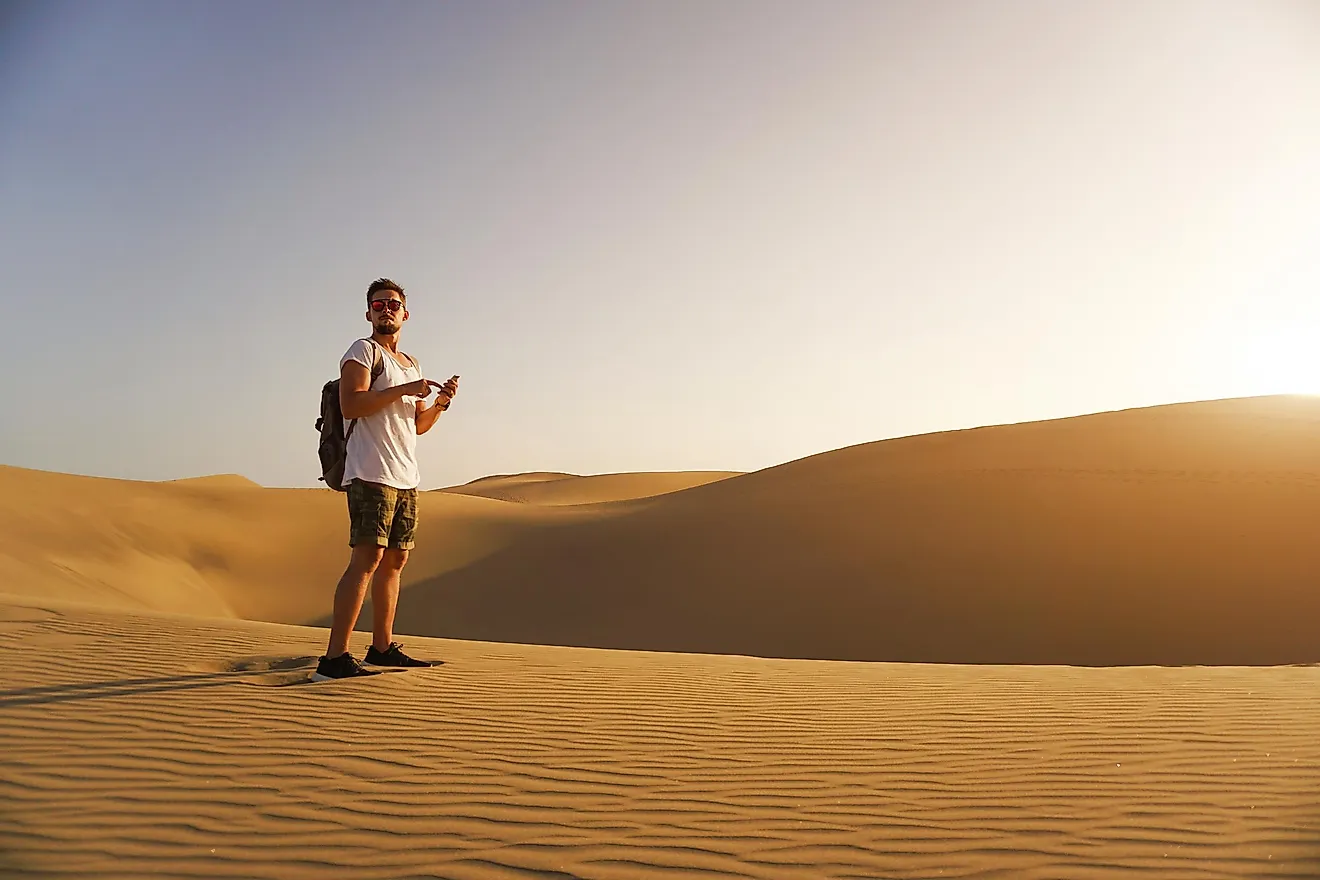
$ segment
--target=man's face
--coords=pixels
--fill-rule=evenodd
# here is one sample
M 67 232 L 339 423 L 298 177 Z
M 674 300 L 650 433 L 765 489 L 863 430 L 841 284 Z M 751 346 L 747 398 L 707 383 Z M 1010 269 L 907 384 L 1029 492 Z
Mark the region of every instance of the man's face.
M 401 328 L 402 323 L 407 319 L 408 313 L 400 296 L 395 291 L 381 291 L 373 296 L 366 316 L 377 332 L 383 335 L 390 335 L 398 332 Z

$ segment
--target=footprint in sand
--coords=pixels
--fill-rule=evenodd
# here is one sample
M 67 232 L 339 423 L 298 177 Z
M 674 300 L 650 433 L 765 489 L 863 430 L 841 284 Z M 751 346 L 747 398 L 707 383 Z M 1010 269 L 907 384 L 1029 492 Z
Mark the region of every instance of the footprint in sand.
M 205 661 L 191 664 L 188 669 L 197 672 L 206 672 L 232 675 L 236 683 L 259 686 L 278 687 L 307 683 L 307 676 L 316 666 L 318 657 L 312 655 L 289 653 L 256 655 L 224 660 Z

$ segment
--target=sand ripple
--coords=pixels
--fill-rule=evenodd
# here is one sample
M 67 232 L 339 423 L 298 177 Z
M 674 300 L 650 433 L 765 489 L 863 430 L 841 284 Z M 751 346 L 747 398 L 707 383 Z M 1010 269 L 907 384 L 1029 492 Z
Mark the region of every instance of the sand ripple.
M 766 878 L 1299 878 L 1320 876 L 1320 669 L 986 667 L 787 661 L 414 640 L 409 647 L 445 658 L 447 666 L 346 683 L 304 684 L 324 634 L 305 628 L 86 611 L 10 610 L 0 617 L 24 628 L 0 643 L 6 676 L 0 703 L 0 875 L 24 876 L 316 878 Z

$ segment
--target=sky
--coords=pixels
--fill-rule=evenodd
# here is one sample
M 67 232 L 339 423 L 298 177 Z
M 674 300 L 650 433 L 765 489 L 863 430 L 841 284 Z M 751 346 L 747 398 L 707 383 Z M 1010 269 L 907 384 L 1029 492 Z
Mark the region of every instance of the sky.
M 236 472 L 269 486 L 316 486 L 319 391 L 365 323 L 365 287 L 382 274 L 406 287 L 411 316 L 400 342 L 435 380 L 462 375 L 459 399 L 418 446 L 424 489 L 522 471 L 754 470 L 839 447 L 896 436 L 1200 399 L 1320 390 L 1320 3 L 1295 0 L 861 2 L 748 0 L 474 0 L 470 2 L 0 2 L 0 298 L 7 369 L 0 371 L 0 464 L 147 481 Z

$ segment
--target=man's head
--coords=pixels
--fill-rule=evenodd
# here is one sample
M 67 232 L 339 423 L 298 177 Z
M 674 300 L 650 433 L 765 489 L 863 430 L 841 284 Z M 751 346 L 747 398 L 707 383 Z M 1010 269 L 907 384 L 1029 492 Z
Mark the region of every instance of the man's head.
M 406 297 L 401 286 L 388 278 L 379 278 L 371 283 L 366 294 L 368 307 L 366 318 L 372 323 L 375 333 L 385 336 L 397 334 L 408 317 L 406 306 Z

